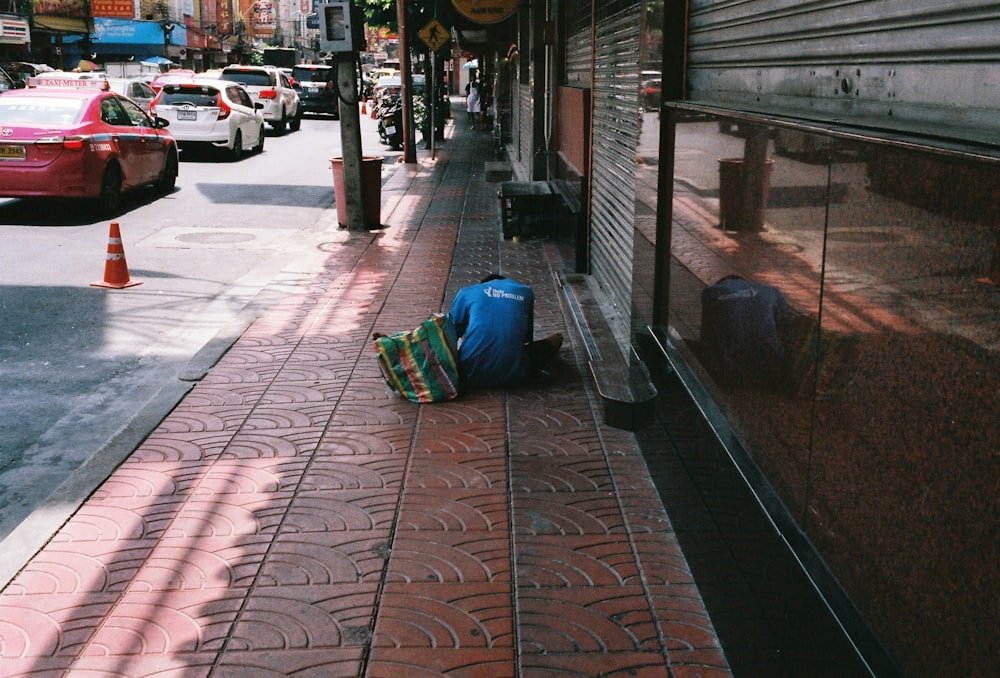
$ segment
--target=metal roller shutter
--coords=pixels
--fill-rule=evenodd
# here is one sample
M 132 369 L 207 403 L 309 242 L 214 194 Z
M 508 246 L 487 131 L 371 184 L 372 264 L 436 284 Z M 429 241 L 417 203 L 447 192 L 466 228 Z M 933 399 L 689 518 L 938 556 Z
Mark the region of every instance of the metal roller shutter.
M 638 143 L 639 34 L 636 25 L 637 3 L 630 8 L 597 23 L 595 27 L 596 37 L 593 94 L 593 170 L 591 201 L 591 226 L 592 272 L 606 299 L 617 312 L 618 330 L 630 336 L 632 267 L 636 148 Z
M 860 122 L 936 136 L 943 134 L 954 138 L 1000 145 L 995 131 L 1000 125 L 1000 91 L 995 74 L 1000 63 L 1000 4 L 987 0 L 891 0 L 804 2 L 797 0 L 691 0 L 689 34 L 689 79 L 691 100 L 736 108 L 851 123 Z

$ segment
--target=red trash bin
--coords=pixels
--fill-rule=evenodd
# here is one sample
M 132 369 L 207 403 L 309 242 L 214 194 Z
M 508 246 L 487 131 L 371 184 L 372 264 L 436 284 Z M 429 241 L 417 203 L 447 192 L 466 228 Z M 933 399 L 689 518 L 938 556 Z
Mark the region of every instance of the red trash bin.
M 381 193 L 381 165 L 384 158 L 375 156 L 364 156 L 362 160 L 362 181 L 365 187 L 366 198 L 365 205 L 366 221 L 365 226 L 370 229 L 376 229 L 381 226 L 380 215 Z M 346 227 L 348 222 L 343 172 L 343 157 L 335 157 L 330 159 L 333 175 L 335 201 L 337 210 L 338 222 L 342 227 Z
M 760 207 L 752 216 L 750 223 L 744 223 L 742 216 L 744 200 L 744 194 L 747 189 L 747 180 L 743 158 L 724 158 L 718 160 L 720 177 L 719 198 L 720 226 L 723 230 L 742 231 L 759 231 L 763 229 L 768 199 L 770 176 L 774 160 L 766 160 Z

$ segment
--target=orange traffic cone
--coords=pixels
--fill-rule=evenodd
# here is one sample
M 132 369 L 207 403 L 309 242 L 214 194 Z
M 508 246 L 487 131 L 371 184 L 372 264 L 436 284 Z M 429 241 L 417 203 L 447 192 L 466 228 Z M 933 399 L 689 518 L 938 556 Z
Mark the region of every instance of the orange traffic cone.
M 363 115 L 367 115 L 366 104 L 366 97 L 363 96 L 360 114 Z
M 130 279 L 128 270 L 118 222 L 111 222 L 106 261 L 104 278 L 102 282 L 91 283 L 91 286 L 119 289 L 142 284 L 142 281 L 134 281 Z
M 376 106 L 373 104 L 372 108 L 371 106 L 370 117 L 372 119 L 376 119 Z

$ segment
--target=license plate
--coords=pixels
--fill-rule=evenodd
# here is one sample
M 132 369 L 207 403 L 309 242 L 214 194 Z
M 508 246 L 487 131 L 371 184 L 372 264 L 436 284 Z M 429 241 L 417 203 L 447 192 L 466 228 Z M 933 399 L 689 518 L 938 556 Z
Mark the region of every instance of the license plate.
M 308 93 L 313 94 L 319 93 L 319 88 L 315 87 L 310 87 L 308 88 L 307 89 Z
M 393 126 L 386 126 L 384 129 L 386 134 L 389 135 L 394 135 L 397 129 Z
M 24 146 L 16 145 L 0 145 L 0 159 L 5 160 L 17 160 L 21 161 L 26 160 L 26 150 Z
M 177 120 L 197 120 L 197 111 L 179 110 L 177 113 Z

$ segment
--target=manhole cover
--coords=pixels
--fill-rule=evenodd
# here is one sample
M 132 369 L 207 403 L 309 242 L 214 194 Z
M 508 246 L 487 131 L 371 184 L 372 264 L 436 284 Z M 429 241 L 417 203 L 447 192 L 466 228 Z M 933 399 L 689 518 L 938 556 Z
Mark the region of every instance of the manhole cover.
M 222 244 L 229 243 L 246 242 L 254 240 L 257 237 L 249 233 L 235 232 L 199 232 L 178 235 L 175 239 L 184 242 L 190 242 L 204 244 Z

